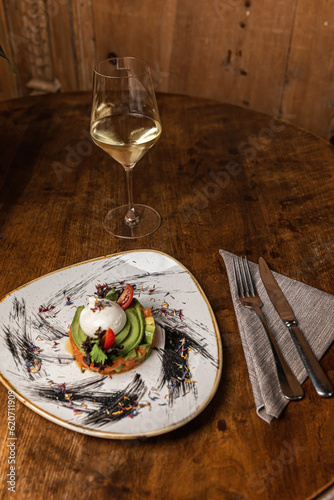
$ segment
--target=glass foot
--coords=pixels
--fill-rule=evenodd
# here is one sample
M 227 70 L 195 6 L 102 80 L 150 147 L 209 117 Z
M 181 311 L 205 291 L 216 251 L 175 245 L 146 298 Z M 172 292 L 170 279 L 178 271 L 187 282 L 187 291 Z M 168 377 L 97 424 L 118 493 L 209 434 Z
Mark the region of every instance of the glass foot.
M 108 212 L 103 222 L 103 226 L 106 231 L 112 235 L 119 238 L 132 239 L 142 238 L 152 233 L 158 229 L 161 223 L 161 218 L 158 212 L 154 209 L 148 206 L 140 204 L 135 204 L 134 207 L 139 216 L 139 220 L 131 224 L 126 223 L 125 219 L 128 209 L 128 205 L 123 205 L 115 208 Z

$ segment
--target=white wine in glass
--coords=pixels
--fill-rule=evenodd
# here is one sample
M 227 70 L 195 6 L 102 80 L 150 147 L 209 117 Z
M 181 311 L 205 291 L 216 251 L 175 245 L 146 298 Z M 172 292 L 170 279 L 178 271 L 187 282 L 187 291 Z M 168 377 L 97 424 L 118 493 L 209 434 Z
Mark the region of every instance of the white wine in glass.
M 90 133 L 95 143 L 115 160 L 122 165 L 125 171 L 127 180 L 128 204 L 115 208 L 108 213 L 104 221 L 104 228 L 114 236 L 132 239 L 146 236 L 154 232 L 160 226 L 161 218 L 157 211 L 145 205 L 133 204 L 132 183 L 132 173 L 135 165 L 155 143 L 159 139 L 161 132 L 161 124 L 150 71 L 148 64 L 144 61 L 129 57 L 108 59 L 98 64 L 94 71 L 93 101 L 91 117 Z

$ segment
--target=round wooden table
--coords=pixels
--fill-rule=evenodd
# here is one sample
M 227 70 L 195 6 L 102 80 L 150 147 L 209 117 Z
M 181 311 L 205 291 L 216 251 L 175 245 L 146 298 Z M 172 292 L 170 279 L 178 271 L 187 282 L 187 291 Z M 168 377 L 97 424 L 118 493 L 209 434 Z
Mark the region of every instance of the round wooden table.
M 160 229 L 148 237 L 132 241 L 112 238 L 101 226 L 108 209 L 126 202 L 125 172 L 89 140 L 89 126 L 91 96 L 88 92 L 22 98 L 0 104 L 1 141 L 0 228 L 1 296 L 27 282 L 52 271 L 88 259 L 132 249 L 153 249 L 163 251 L 180 261 L 196 277 L 210 301 L 218 322 L 224 348 L 223 374 L 217 393 L 207 408 L 193 421 L 171 433 L 149 439 L 128 441 L 100 439 L 72 432 L 46 420 L 17 401 L 16 412 L 16 491 L 19 498 L 56 498 L 239 499 L 311 499 L 333 482 L 334 457 L 333 438 L 333 400 L 319 399 L 308 378 L 304 385 L 306 396 L 302 401 L 289 405 L 282 416 L 269 425 L 257 416 L 247 369 L 238 331 L 225 270 L 218 252 L 222 248 L 257 261 L 262 254 L 272 269 L 330 293 L 334 290 L 333 228 L 334 224 L 334 149 L 323 140 L 274 118 L 245 109 L 198 98 L 164 94 L 157 97 L 164 131 L 158 143 L 138 164 L 134 173 L 134 201 L 152 205 L 163 216 Z M 7 427 L 7 390 L 1 385 L 1 488 L 6 498 L 8 468 Z M 322 365 L 333 382 L 334 351 L 332 347 L 322 359 Z

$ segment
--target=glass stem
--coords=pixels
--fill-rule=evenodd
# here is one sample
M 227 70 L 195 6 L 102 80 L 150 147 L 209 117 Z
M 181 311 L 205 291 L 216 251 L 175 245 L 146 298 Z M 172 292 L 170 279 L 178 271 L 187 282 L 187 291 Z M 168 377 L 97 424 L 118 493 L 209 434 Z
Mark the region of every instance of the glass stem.
M 125 222 L 128 224 L 133 224 L 137 223 L 139 219 L 139 215 L 138 214 L 135 210 L 133 202 L 132 176 L 134 165 L 130 167 L 124 167 L 126 174 L 127 185 L 128 203 L 128 211 L 126 215 L 125 216 Z

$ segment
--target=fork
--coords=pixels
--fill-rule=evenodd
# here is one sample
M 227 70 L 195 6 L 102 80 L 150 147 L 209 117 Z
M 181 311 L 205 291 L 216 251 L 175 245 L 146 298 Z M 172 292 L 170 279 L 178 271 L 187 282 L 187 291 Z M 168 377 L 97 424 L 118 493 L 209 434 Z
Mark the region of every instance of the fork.
M 273 335 L 270 330 L 264 315 L 261 310 L 263 304 L 258 294 L 253 280 L 251 274 L 248 262 L 246 256 L 243 260 L 240 256 L 239 258 L 233 260 L 234 277 L 236 282 L 237 292 L 240 300 L 243 305 L 248 308 L 253 309 L 261 321 L 267 333 L 275 361 L 278 377 L 281 389 L 286 399 L 293 400 L 298 400 L 302 398 L 304 394 L 303 390 L 301 386 L 285 360 L 281 352 Z

